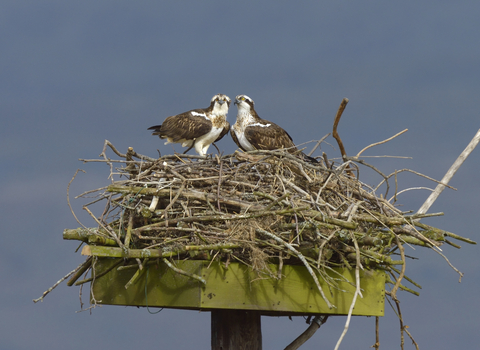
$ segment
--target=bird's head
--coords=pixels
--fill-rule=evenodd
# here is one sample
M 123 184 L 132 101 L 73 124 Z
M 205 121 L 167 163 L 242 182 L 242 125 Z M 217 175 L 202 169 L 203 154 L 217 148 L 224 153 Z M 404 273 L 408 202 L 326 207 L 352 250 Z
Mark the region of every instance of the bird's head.
M 228 110 L 231 100 L 227 95 L 222 94 L 218 94 L 214 96 L 213 97 L 211 101 L 211 105 L 213 113 L 219 115 L 226 115 L 228 111 Z
M 240 95 L 236 96 L 234 104 L 237 105 L 238 110 L 242 110 L 241 109 L 248 111 L 254 110 L 254 102 L 251 98 L 246 95 Z

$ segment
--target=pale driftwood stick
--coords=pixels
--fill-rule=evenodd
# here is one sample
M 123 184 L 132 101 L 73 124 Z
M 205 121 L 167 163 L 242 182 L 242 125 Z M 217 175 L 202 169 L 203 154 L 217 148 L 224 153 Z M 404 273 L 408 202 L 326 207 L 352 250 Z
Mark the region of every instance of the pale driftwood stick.
M 399 136 L 407 131 L 408 131 L 408 129 L 404 129 L 404 130 L 400 132 L 389 138 L 379 142 L 374 143 L 366 147 L 359 152 L 356 156 L 357 158 L 366 150 L 370 148 L 387 142 Z
M 315 334 L 316 331 L 327 321 L 328 317 L 328 316 L 319 315 L 314 318 L 310 324 L 310 326 L 298 337 L 290 344 L 283 350 L 296 350 Z
M 480 128 L 470 142 L 447 172 L 441 181 L 442 184 L 437 185 L 435 191 L 429 196 L 425 202 L 418 211 L 418 213 L 426 213 L 431 206 L 445 188 L 444 184 L 448 184 L 451 179 L 469 155 L 476 147 L 480 140 Z

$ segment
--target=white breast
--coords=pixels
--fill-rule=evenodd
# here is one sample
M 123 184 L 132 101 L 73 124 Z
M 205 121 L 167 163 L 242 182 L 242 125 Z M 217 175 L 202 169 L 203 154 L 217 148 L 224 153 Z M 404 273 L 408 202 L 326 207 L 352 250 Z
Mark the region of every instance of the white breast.
M 244 132 L 237 132 L 235 129 L 234 131 L 240 144 L 244 149 L 248 151 L 252 151 L 255 150 L 255 149 L 247 139 Z
M 219 136 L 223 129 L 223 128 L 212 127 L 212 128 L 208 133 L 203 135 L 195 140 L 195 150 L 201 155 L 206 155 L 208 149 L 211 143 L 213 143 Z

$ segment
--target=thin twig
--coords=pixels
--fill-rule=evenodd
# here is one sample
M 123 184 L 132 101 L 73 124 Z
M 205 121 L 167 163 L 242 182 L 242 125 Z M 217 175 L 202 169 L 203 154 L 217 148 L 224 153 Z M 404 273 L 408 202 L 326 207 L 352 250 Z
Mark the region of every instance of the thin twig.
M 311 156 L 314 152 L 327 137 L 330 136 L 330 133 L 328 133 L 319 140 L 317 141 L 315 145 L 312 149 L 307 155 L 307 156 Z
M 355 277 L 356 281 L 356 289 L 350 306 L 345 325 L 343 332 L 338 340 L 334 350 L 338 350 L 341 343 L 349 328 L 351 318 L 356 301 L 358 295 L 363 298 L 361 291 L 360 278 L 359 272 L 360 268 L 362 268 L 360 260 L 360 253 L 358 244 L 353 233 L 350 233 L 355 245 L 356 255 Z
M 74 175 L 70 181 L 67 186 L 67 202 L 72 214 L 77 222 L 83 227 L 86 228 L 79 220 L 74 212 L 74 211 L 71 205 L 70 200 L 69 191 L 71 183 L 73 182 L 77 175 L 79 171 L 86 173 L 85 171 L 81 169 L 77 169 Z
M 328 307 L 330 309 L 334 307 L 326 297 L 316 275 L 303 255 L 299 252 L 290 244 L 273 234 L 267 231 L 260 229 L 255 230 L 260 233 L 264 234 L 272 238 L 286 247 L 296 255 L 302 262 L 314 280 L 321 295 Z
M 206 284 L 206 280 L 203 278 L 195 274 L 191 273 L 189 273 L 176 267 L 172 264 L 165 258 L 163 258 L 162 261 L 171 269 L 177 273 L 180 274 L 184 275 L 197 280 L 204 284 L 205 285 Z
M 38 299 L 33 299 L 33 302 L 36 303 L 40 301 L 43 302 L 44 297 L 50 293 L 52 291 L 62 282 L 78 271 L 78 270 L 82 268 L 83 264 L 82 264 L 67 274 L 59 280 L 51 287 L 44 292 L 41 297 L 37 298 Z
M 383 144 L 395 138 L 408 131 L 408 129 L 404 129 L 404 130 L 400 132 L 389 138 L 379 142 L 374 143 L 368 146 L 367 146 L 359 152 L 356 156 L 357 158 L 366 150 L 373 147 L 378 145 Z

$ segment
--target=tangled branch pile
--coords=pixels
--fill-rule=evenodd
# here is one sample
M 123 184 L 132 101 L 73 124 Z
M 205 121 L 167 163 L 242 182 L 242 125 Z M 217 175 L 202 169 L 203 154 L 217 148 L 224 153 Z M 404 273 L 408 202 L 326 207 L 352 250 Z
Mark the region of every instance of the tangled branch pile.
M 110 186 L 97 190 L 99 198 L 84 207 L 100 225 L 95 229 L 64 230 L 64 238 L 82 240 L 91 244 L 98 256 L 121 256 L 125 258 L 163 258 L 212 260 L 219 259 L 227 264 L 233 260 L 249 266 L 260 274 L 265 274 L 272 278 L 281 278 L 281 265 L 286 264 L 304 264 L 319 286 L 316 275 L 325 276 L 325 269 L 342 266 L 353 267 L 360 263 L 363 267 L 387 269 L 395 280 L 400 272 L 394 266 L 404 264 L 397 251 L 404 244 L 432 247 L 440 246 L 451 237 L 472 243 L 463 237 L 420 223 L 418 218 L 441 214 L 405 215 L 385 199 L 356 178 L 355 164 L 351 161 L 334 167 L 326 158 L 319 163 L 306 162 L 294 155 L 280 151 L 259 151 L 206 158 L 189 155 L 168 155 L 155 159 L 138 155 L 130 148 L 127 154 L 121 154 L 106 140 L 107 145 L 123 160 L 111 161 L 103 151 L 104 160 L 111 166 L 111 176 L 120 175 L 120 180 L 112 181 Z M 94 216 L 88 206 L 101 200 L 105 201 L 105 209 L 100 217 Z M 268 263 L 279 263 L 280 271 L 269 271 Z

